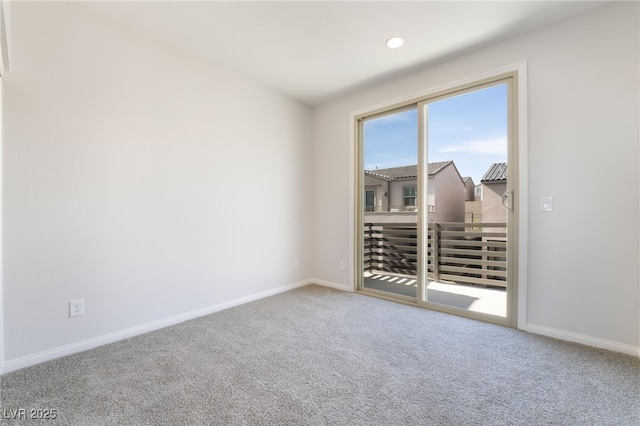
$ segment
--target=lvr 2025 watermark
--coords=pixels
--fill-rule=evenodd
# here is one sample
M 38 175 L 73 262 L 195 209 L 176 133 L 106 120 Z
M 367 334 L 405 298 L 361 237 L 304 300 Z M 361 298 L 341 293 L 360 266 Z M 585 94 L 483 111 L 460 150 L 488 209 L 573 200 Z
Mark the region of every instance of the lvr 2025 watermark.
M 0 419 L 25 420 L 29 419 L 34 420 L 40 419 L 45 420 L 52 420 L 57 418 L 58 414 L 58 410 L 46 408 L 47 409 L 37 408 L 28 409 L 26 408 L 4 408 L 0 410 Z

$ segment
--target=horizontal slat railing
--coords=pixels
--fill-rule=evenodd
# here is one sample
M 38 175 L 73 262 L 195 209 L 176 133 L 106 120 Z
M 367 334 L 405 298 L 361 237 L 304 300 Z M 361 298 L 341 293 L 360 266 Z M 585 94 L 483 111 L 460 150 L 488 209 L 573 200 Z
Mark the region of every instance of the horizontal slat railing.
M 450 281 L 463 284 L 470 284 L 506 288 L 507 263 L 506 223 L 468 223 L 448 222 L 446 223 L 430 223 L 428 229 L 428 249 L 424 260 L 429 278 L 436 281 Z M 366 223 L 364 227 L 364 270 L 417 275 L 417 225 L 412 223 Z
M 409 224 L 387 223 L 383 224 L 367 223 L 364 230 L 365 238 L 365 246 L 369 248 L 368 253 L 365 248 L 365 261 L 370 270 L 416 275 L 417 267 L 417 228 L 415 224 Z
M 452 254 L 461 256 L 478 256 L 480 255 L 498 257 L 502 257 L 506 258 L 506 252 L 495 251 L 481 250 L 458 249 L 448 248 L 441 248 L 440 253 Z

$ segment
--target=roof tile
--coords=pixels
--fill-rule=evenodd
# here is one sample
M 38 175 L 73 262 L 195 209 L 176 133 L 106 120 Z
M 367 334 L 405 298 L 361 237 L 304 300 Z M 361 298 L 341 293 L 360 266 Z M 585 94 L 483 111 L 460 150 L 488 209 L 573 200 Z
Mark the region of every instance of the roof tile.
M 370 170 L 365 170 L 365 173 L 372 176 L 379 177 L 391 180 L 406 178 L 413 178 L 417 177 L 417 165 L 409 165 L 407 166 Z M 446 161 L 440 162 L 429 163 L 428 168 L 429 175 L 432 176 L 436 174 L 447 166 L 453 163 L 453 161 Z
M 489 182 L 506 181 L 508 173 L 507 172 L 507 163 L 494 163 L 488 170 L 482 178 L 481 183 Z

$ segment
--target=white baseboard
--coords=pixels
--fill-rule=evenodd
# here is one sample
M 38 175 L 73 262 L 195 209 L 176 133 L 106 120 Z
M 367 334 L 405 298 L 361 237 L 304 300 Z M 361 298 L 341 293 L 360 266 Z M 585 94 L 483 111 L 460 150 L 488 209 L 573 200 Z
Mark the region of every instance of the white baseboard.
M 640 357 L 640 347 L 637 347 L 621 343 L 589 336 L 551 328 L 530 324 L 526 324 L 526 331 L 533 333 L 581 344 L 627 354 L 633 356 Z
M 171 317 L 129 328 L 115 332 L 55 348 L 29 355 L 6 361 L 2 363 L 2 374 L 17 370 L 65 356 L 95 348 L 104 345 L 173 325 L 250 302 L 291 290 L 296 288 L 315 283 L 315 279 L 302 281 L 221 303 L 195 310 Z
M 341 284 L 329 281 L 322 280 L 318 279 L 311 279 L 307 280 L 309 284 L 315 284 L 340 290 L 348 292 L 352 292 L 354 291 L 352 287 L 348 285 Z
M 107 344 L 149 332 L 230 308 L 288 291 L 306 285 L 315 284 L 348 292 L 353 292 L 353 288 L 348 285 L 317 279 L 308 279 L 302 281 L 221 303 L 195 310 L 171 317 L 122 330 L 93 338 L 51 349 L 22 357 L 6 361 L 1 364 L 3 374 L 72 354 L 92 349 Z M 640 347 L 633 346 L 607 340 L 531 324 L 527 324 L 526 331 L 533 333 L 591 346 L 610 350 L 640 357 Z

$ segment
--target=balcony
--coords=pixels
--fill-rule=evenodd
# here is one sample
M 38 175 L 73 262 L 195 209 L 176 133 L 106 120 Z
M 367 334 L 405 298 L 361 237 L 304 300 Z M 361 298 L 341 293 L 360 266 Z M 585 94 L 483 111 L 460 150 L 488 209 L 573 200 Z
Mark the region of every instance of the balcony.
M 410 212 L 415 213 L 417 210 L 417 206 L 405 205 L 386 205 L 382 206 L 365 206 L 365 213 L 396 212 Z M 431 208 L 433 206 L 428 206 Z
M 427 290 L 427 299 L 432 302 L 460 308 L 502 316 L 506 315 L 507 244 L 506 237 L 506 223 L 469 223 L 451 222 L 447 223 L 430 223 L 427 230 L 428 239 L 426 256 Z M 417 223 L 375 223 L 369 222 L 364 224 L 364 287 L 412 297 L 417 297 Z

